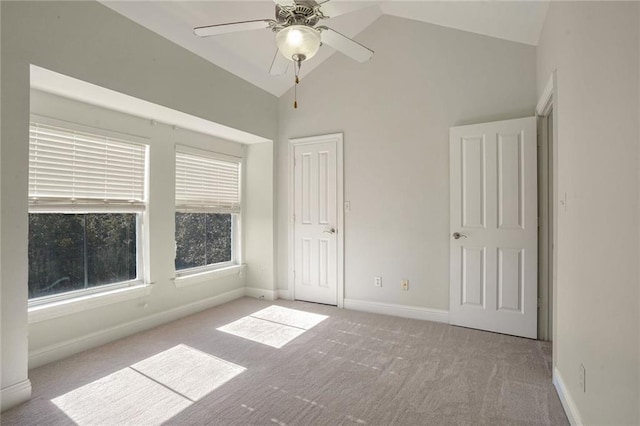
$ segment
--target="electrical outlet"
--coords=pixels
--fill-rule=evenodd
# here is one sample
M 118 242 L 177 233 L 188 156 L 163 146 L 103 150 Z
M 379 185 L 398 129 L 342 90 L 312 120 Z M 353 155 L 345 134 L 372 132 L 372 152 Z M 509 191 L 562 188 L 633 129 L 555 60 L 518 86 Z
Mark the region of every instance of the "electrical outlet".
M 404 291 L 408 291 L 409 289 L 409 281 L 408 279 L 405 279 L 401 280 L 401 289 Z
M 579 386 L 582 391 L 582 392 L 586 392 L 586 370 L 583 364 L 580 364 L 579 369 Z
M 378 276 L 376 277 L 374 277 L 374 285 L 377 287 L 382 287 L 382 277 Z

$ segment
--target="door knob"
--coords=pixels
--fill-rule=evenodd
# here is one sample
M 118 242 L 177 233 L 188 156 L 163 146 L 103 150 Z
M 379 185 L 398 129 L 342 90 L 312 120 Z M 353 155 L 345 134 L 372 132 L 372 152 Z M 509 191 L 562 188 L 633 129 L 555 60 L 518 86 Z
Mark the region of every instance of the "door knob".
M 331 228 L 327 230 L 322 231 L 325 233 L 335 234 L 335 232 L 336 232 L 334 228 Z
M 467 236 L 458 232 L 454 232 L 453 234 L 453 238 L 457 240 L 461 238 L 467 238 Z

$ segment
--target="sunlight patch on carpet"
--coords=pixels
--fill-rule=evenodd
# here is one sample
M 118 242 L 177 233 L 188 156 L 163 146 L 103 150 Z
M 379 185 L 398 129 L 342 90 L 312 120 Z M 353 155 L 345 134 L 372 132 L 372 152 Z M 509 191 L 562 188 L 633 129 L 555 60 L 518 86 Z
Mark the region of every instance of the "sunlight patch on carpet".
M 269 307 L 256 312 L 219 328 L 217 330 L 276 348 L 281 348 L 285 345 L 326 319 L 328 316 L 273 305 Z
M 321 322 L 328 318 L 328 316 L 283 307 L 281 306 L 273 305 L 252 314 L 251 315 L 252 317 L 266 320 L 290 326 L 308 330 L 319 324 Z
M 271 322 L 247 316 L 236 321 L 219 328 L 217 330 L 227 333 L 276 348 L 280 348 L 305 332 L 305 330 Z
M 143 425 L 157 425 L 167 421 L 195 402 L 246 370 L 245 368 L 182 344 L 181 344 L 69 392 L 50 400 L 78 425 L 116 425 L 120 424 Z
M 149 379 L 129 368 L 125 368 L 93 382 L 71 391 L 52 400 L 53 403 L 78 425 L 108 425 L 121 424 L 152 425 L 159 424 L 168 420 L 189 406 L 192 402 L 161 385 Z
M 198 400 L 246 370 L 245 368 L 210 355 L 182 344 L 132 365 L 133 369 L 179 393 L 194 401 Z

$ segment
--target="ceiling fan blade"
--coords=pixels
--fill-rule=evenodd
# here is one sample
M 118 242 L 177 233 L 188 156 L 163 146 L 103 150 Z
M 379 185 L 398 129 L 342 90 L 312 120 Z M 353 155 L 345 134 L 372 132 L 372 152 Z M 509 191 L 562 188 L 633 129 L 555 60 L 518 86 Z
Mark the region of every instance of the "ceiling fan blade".
M 275 21 L 268 19 L 257 20 L 228 23 L 197 27 L 194 30 L 194 34 L 201 37 L 205 37 L 222 34 L 243 31 L 263 29 L 269 28 Z
M 276 52 L 269 71 L 270 75 L 282 75 L 286 73 L 288 69 L 289 63 L 292 61 L 287 60 L 279 51 L 277 48 Z
M 345 2 L 326 0 L 319 2 L 321 12 L 328 18 L 331 18 L 355 11 L 372 5 L 372 2 L 359 2 L 353 1 Z
M 327 45 L 359 62 L 365 62 L 371 59 L 374 53 L 373 51 L 353 40 L 327 27 L 316 27 L 321 30 L 321 37 L 322 43 Z

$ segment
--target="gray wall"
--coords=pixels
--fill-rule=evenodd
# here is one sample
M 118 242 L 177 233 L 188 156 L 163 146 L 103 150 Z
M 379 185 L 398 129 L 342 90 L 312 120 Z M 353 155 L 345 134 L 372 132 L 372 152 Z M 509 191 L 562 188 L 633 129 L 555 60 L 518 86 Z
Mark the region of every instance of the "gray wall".
M 24 384 L 27 377 L 28 332 L 42 344 L 62 337 L 55 335 L 72 323 L 61 318 L 29 330 L 27 324 L 27 194 L 29 95 L 29 64 L 33 64 L 95 84 L 270 139 L 275 139 L 277 132 L 277 102 L 276 98 L 179 47 L 95 2 L 2 2 L 1 6 L 2 56 L 1 104 L 2 121 L 1 138 L 1 196 L 2 214 L 0 223 L 2 264 L 1 279 L 2 309 L 2 404 L 14 385 Z M 150 314 L 132 301 L 109 311 L 106 306 L 91 313 L 91 321 L 82 321 L 88 317 L 75 317 L 73 323 L 75 334 L 64 329 L 64 337 L 76 336 Z M 226 280 L 217 289 L 199 287 L 183 292 L 177 298 L 166 294 L 153 309 L 157 312 L 198 300 L 240 285 Z M 170 243 L 159 236 L 155 239 L 158 244 Z M 255 206 L 251 208 L 257 217 L 263 214 Z M 170 292 L 167 282 L 163 280 L 164 291 Z M 158 271 L 160 276 L 166 271 L 160 267 Z M 273 211 L 273 206 L 264 206 L 269 211 Z
M 246 146 L 245 177 L 244 191 L 242 195 L 244 201 L 243 208 L 247 220 L 243 229 L 245 246 L 245 261 L 249 266 L 247 270 L 247 285 L 250 289 L 248 295 L 258 297 L 264 295 L 266 299 L 275 299 L 275 239 L 274 224 L 275 220 L 274 205 L 275 200 L 274 185 L 274 142 L 267 142 Z
M 638 406 L 640 401 L 639 324 L 639 148 L 638 110 L 639 70 L 639 19 L 638 2 L 552 2 L 541 36 L 537 56 L 538 92 L 542 92 L 552 71 L 557 68 L 557 95 L 555 99 L 557 134 L 558 190 L 560 199 L 566 194 L 566 208 L 558 208 L 557 248 L 556 339 L 554 350 L 555 366 L 584 424 L 640 424 Z M 583 392 L 579 385 L 579 366 L 582 362 L 586 369 L 587 392 Z
M 345 214 L 345 298 L 448 310 L 449 279 L 449 127 L 459 125 L 529 116 L 533 115 L 536 101 L 535 86 L 535 47 L 384 15 L 356 38 L 376 52 L 371 62 L 361 64 L 339 54 L 334 55 L 301 81 L 298 90 L 298 110 L 293 110 L 293 92 L 289 92 L 280 99 L 280 135 L 277 149 L 278 179 L 278 286 L 287 290 L 287 196 L 288 192 L 287 147 L 289 138 L 344 131 L 345 199 L 351 202 L 351 212 Z M 410 292 L 400 291 L 400 281 L 404 278 L 410 279 Z M 374 276 L 383 276 L 383 288 L 376 288 L 373 284 Z

